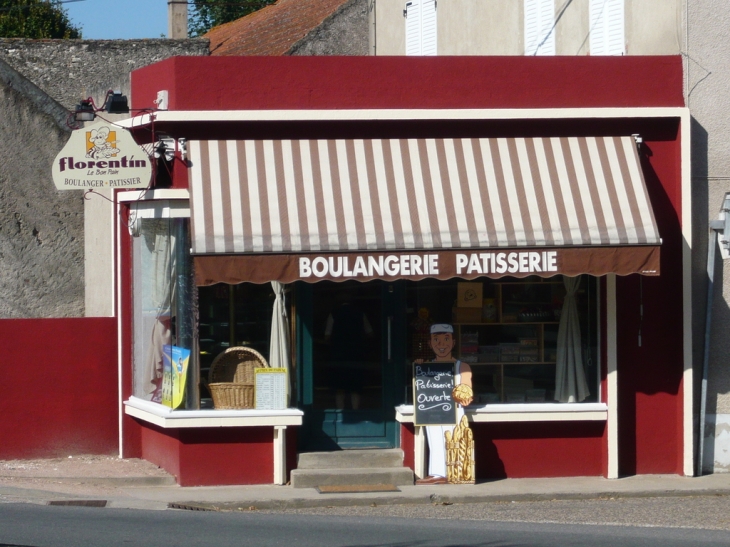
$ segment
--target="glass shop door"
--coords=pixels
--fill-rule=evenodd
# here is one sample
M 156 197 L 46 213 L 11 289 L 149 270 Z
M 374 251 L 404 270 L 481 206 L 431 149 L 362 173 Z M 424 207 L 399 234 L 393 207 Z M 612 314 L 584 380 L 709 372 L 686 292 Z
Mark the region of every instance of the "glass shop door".
M 366 283 L 357 282 L 301 284 L 298 291 L 300 379 L 299 386 L 299 407 L 304 410 L 304 422 L 299 441 L 300 450 L 333 450 L 351 448 L 391 448 L 397 445 L 397 431 L 394 408 L 401 390 L 395 387 L 402 385 L 402 364 L 405 358 L 405 342 L 403 338 L 405 315 L 402 285 L 374 281 Z

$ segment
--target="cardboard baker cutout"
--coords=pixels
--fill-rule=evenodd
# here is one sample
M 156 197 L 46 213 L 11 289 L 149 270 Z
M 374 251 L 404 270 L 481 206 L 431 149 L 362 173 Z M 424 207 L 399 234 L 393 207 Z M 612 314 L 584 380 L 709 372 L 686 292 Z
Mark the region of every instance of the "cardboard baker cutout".
M 433 324 L 430 329 L 430 346 L 435 356 L 431 363 L 453 363 L 453 381 L 455 386 L 451 392 L 450 398 L 457 407 L 456 420 L 449 425 L 427 425 L 426 430 L 429 446 L 429 467 L 428 476 L 418 480 L 415 484 L 443 484 L 447 483 L 466 484 L 475 484 L 474 449 L 473 434 L 469 427 L 463 408 L 472 402 L 473 396 L 471 377 L 471 368 L 453 357 L 455 342 L 453 325 L 447 324 Z M 417 359 L 414 363 L 414 394 L 416 390 L 416 367 L 423 365 L 423 359 Z M 416 406 L 418 401 L 414 399 Z

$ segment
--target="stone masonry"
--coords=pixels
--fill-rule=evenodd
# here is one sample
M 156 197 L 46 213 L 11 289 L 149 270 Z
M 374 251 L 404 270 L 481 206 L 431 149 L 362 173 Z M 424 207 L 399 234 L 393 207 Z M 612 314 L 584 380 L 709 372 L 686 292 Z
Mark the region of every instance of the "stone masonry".
M 84 227 L 85 206 L 82 191 L 57 191 L 51 179 L 51 163 L 69 137 L 71 129 L 67 124 L 69 113 L 81 99 L 92 95 L 99 107 L 108 89 L 118 89 L 129 95 L 129 71 L 172 56 L 185 55 L 208 55 L 208 41 L 203 39 L 181 40 L 44 40 L 0 39 L 0 190 L 0 318 L 75 317 L 85 314 L 85 269 L 104 259 L 85 248 Z M 112 206 L 95 195 L 97 206 Z M 107 279 L 108 288 L 113 287 L 112 279 Z

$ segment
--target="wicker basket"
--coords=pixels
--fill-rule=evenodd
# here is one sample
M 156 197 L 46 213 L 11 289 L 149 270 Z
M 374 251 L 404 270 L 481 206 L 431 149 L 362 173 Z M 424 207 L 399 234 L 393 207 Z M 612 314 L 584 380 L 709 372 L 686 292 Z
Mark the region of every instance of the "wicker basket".
M 254 388 L 255 368 L 269 367 L 269 365 L 260 353 L 248 347 L 231 347 L 216 357 L 211 365 L 208 384 L 213 400 L 215 409 L 247 409 L 254 408 Z

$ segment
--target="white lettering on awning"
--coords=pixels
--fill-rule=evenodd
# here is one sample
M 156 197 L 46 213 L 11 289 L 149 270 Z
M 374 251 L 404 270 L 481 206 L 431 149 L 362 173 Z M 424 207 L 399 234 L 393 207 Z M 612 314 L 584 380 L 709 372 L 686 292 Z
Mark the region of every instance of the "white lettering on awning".
M 530 273 L 557 272 L 557 251 L 522 251 L 518 252 L 456 254 L 456 275 L 471 275 L 480 274 L 484 275 L 492 273 L 502 274 L 507 273 Z
M 314 276 L 320 278 L 377 278 L 385 276 L 403 278 L 439 275 L 439 254 L 404 254 L 400 255 L 350 255 L 333 257 L 317 256 L 299 256 L 299 278 L 304 279 Z M 455 275 L 471 277 L 492 274 L 532 274 L 558 271 L 557 257 L 558 251 L 515 251 L 505 252 L 457 253 L 454 256 Z
M 299 257 L 299 278 L 307 278 L 313 275 L 320 278 L 330 277 L 339 278 L 374 278 L 386 276 L 407 278 L 411 276 L 438 275 L 439 271 L 439 254 L 426 254 L 424 255 L 406 255 L 366 256 L 356 255 L 325 258 L 321 256 L 310 257 L 306 256 Z

